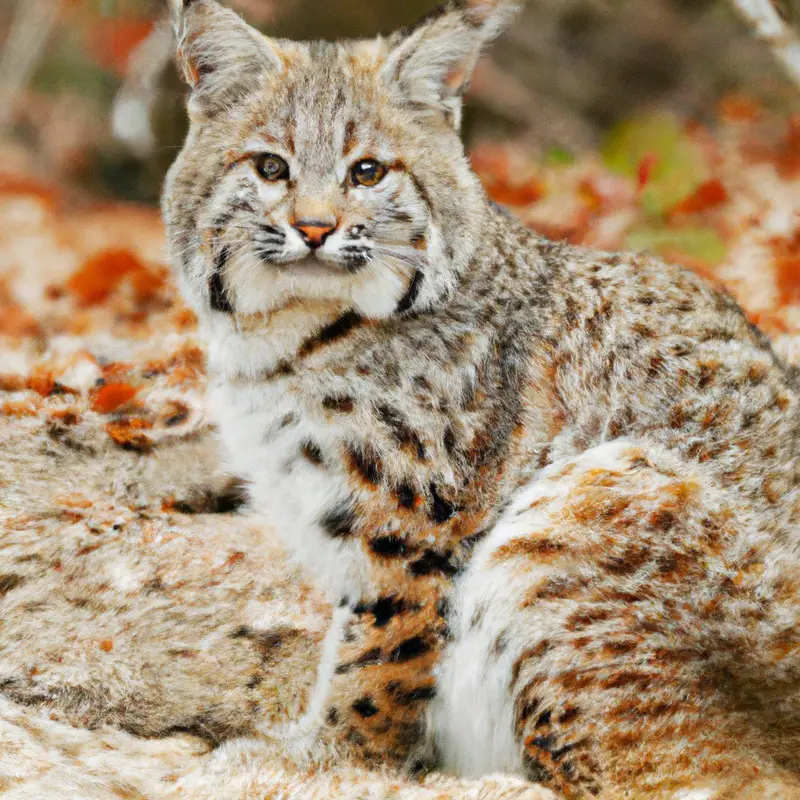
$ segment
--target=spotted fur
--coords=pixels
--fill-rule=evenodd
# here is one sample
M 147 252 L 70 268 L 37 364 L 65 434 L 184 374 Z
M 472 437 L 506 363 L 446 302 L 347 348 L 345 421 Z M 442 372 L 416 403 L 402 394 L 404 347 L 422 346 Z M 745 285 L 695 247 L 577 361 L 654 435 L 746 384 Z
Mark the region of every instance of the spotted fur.
M 481 48 L 507 20 L 514 4 L 496 0 L 451 3 L 415 27 L 375 41 L 307 44 L 267 39 L 211 0 L 197 0 L 176 11 L 181 63 L 192 87 L 190 136 L 168 179 L 164 207 L 175 267 L 208 339 L 213 403 L 231 470 L 248 481 L 252 506 L 267 515 L 337 608 L 304 729 L 313 739 L 322 725 L 365 759 L 419 767 L 434 762 L 462 774 L 516 771 L 570 798 L 627 796 L 634 788 L 653 798 L 789 797 L 799 790 L 795 743 L 772 737 L 769 718 L 777 713 L 800 721 L 797 552 L 799 402 L 796 378 L 730 299 L 683 270 L 642 256 L 593 252 L 539 239 L 489 204 L 459 143 L 460 99 Z M 372 189 L 349 184 L 349 169 L 366 157 L 386 164 L 386 177 Z M 269 183 L 253 167 L 262 152 L 279 154 L 289 166 L 289 179 Z M 309 218 L 333 231 L 313 250 L 294 226 Z

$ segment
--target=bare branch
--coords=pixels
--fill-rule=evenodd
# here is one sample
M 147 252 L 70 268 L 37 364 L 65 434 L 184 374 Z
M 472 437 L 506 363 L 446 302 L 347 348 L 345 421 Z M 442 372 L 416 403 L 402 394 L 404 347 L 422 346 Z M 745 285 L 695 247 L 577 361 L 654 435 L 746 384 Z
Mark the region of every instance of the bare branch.
M 773 0 L 731 0 L 734 6 L 752 28 L 755 36 L 767 43 L 790 78 L 800 86 L 800 38 L 795 30 L 786 23 L 776 8 Z

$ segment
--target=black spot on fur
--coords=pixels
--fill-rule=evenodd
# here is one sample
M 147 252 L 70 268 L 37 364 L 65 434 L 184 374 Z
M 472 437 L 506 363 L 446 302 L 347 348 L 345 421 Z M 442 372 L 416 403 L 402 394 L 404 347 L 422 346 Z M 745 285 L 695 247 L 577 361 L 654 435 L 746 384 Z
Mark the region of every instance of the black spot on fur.
M 435 686 L 421 686 L 410 689 L 406 689 L 399 681 L 394 681 L 387 684 L 387 691 L 394 701 L 399 705 L 410 705 L 419 702 L 432 700 L 436 696 L 437 691 Z
M 339 413 L 349 413 L 353 411 L 354 407 L 354 401 L 352 397 L 342 395 L 340 396 L 329 396 L 324 398 L 322 402 L 324 408 Z
M 535 725 L 537 727 L 545 726 L 550 724 L 552 714 L 550 710 L 545 710 L 547 711 L 542 712 L 538 718 Z
M 326 717 L 326 723 L 330 725 L 334 725 L 338 723 L 339 719 L 339 715 L 338 711 L 335 707 L 331 707 L 327 710 Z
M 538 783 L 547 784 L 552 780 L 552 776 L 548 769 L 540 762 L 535 758 L 526 752 L 523 756 L 523 767 L 526 779 L 534 783 Z
M 413 306 L 417 299 L 425 276 L 421 270 L 416 270 L 414 275 L 405 294 L 400 300 L 395 311 L 402 313 L 409 311 Z
M 456 440 L 455 435 L 451 427 L 448 426 L 444 433 L 443 442 L 447 454 L 451 457 L 455 456 L 456 444 Z
M 412 486 L 408 483 L 403 482 L 396 488 L 396 494 L 398 499 L 398 503 L 403 507 L 407 509 L 411 509 L 414 507 L 416 500 L 416 495 Z
M 295 372 L 293 365 L 289 361 L 282 359 L 277 364 L 274 369 L 261 373 L 259 377 L 263 381 L 269 381 L 281 377 L 285 377 L 293 375 Z
M 384 536 L 373 539 L 370 544 L 370 547 L 375 554 L 387 557 L 394 557 L 406 554 L 406 545 L 405 540 L 399 537 L 391 536 Z
M 454 575 L 458 570 L 449 559 L 449 557 L 429 549 L 421 557 L 409 565 L 409 571 L 416 576 L 423 576 L 438 573 L 449 576 Z
M 386 405 L 380 405 L 376 409 L 381 420 L 391 431 L 393 438 L 400 444 L 404 446 L 409 446 L 413 448 L 418 459 L 424 460 L 427 456 L 424 444 L 417 433 L 412 429 L 400 412 Z
M 369 718 L 374 716 L 378 713 L 378 709 L 371 698 L 367 696 L 365 696 L 354 702 L 352 705 L 353 710 L 361 716 L 365 718 Z
M 335 670 L 335 674 L 346 674 L 361 667 L 380 663 L 382 659 L 382 653 L 380 648 L 372 648 L 364 653 L 352 662 L 338 665 Z
M 377 627 L 385 627 L 392 618 L 406 609 L 406 604 L 402 599 L 398 599 L 394 597 L 386 597 L 378 600 L 370 604 L 359 604 L 353 610 L 354 614 L 361 615 L 367 613 L 374 615 L 375 620 L 374 625 Z
M 547 735 L 545 736 L 540 736 L 534 737 L 530 740 L 530 744 L 538 748 L 549 752 L 555 742 L 553 735 Z
M 382 477 L 382 467 L 379 456 L 369 447 L 361 448 L 352 445 L 348 450 L 351 466 L 364 480 L 371 484 L 376 485 L 380 484 Z
M 430 484 L 431 504 L 431 508 L 430 515 L 434 522 L 438 524 L 443 524 L 452 518 L 456 513 L 456 509 L 454 505 L 442 498 L 434 484 Z
M 408 639 L 395 648 L 390 655 L 390 660 L 394 662 L 405 662 L 423 655 L 431 650 L 431 645 L 419 636 Z
M 489 530 L 481 530 L 461 540 L 460 544 L 463 552 L 467 554 L 471 553 L 477 545 L 488 536 Z
M 298 353 L 300 357 L 305 357 L 322 347 L 344 337 L 355 328 L 362 324 L 363 318 L 354 311 L 349 311 L 337 320 L 321 329 L 318 333 L 304 342 L 299 349 Z
M 346 503 L 343 503 L 326 513 L 321 519 L 320 523 L 324 531 L 332 538 L 340 538 L 352 535 L 356 521 L 356 517 L 352 506 Z
M 558 748 L 551 751 L 552 758 L 556 761 L 560 761 L 566 754 L 570 752 L 577 747 L 577 743 L 570 743 Z
M 304 458 L 316 466 L 321 466 L 324 462 L 324 457 L 320 448 L 317 444 L 310 440 L 305 440 L 301 446 L 301 452 Z
M 212 310 L 222 313 L 231 314 L 234 310 L 228 298 L 222 278 L 222 274 L 226 266 L 231 253 L 228 248 L 224 247 L 219 252 L 216 257 L 213 271 L 209 281 L 209 300 Z
M 15 574 L 5 574 L 0 576 L 0 598 L 21 585 L 25 580 L 22 576 Z

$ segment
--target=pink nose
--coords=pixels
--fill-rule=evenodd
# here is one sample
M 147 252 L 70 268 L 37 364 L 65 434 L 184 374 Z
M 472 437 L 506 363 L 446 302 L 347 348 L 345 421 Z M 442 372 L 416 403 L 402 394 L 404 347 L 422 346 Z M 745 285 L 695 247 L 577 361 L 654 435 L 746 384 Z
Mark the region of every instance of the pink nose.
M 336 224 L 318 220 L 302 220 L 292 225 L 300 234 L 307 246 L 313 249 L 319 248 L 336 228 Z

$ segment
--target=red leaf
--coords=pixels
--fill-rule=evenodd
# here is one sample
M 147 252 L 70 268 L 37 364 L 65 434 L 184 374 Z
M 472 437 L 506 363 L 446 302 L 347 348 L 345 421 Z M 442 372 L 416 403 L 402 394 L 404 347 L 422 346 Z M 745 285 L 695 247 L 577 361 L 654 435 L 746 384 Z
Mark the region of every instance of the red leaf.
M 131 252 L 124 250 L 108 250 L 91 257 L 79 270 L 72 275 L 67 284 L 67 289 L 76 296 L 82 305 L 95 305 L 103 302 L 116 288 L 126 274 L 146 269 L 141 263 Z
M 718 114 L 723 118 L 733 122 L 752 122 L 757 120 L 761 117 L 762 110 L 758 101 L 754 98 L 743 95 L 729 95 L 721 100 L 718 105 Z
M 673 208 L 671 213 L 681 213 L 685 214 L 698 213 L 723 204 L 727 202 L 729 198 L 728 192 L 720 180 L 714 179 L 704 183 L 690 196 L 682 201 Z
M 135 397 L 139 390 L 137 388 L 127 384 L 107 384 L 99 389 L 94 395 L 92 399 L 92 408 L 95 412 L 103 414 L 111 413 L 128 403 Z
M 650 181 L 653 172 L 659 161 L 659 156 L 655 153 L 649 153 L 641 159 L 637 169 L 637 178 L 639 190 L 643 190 Z
M 98 19 L 86 28 L 86 46 L 97 63 L 120 74 L 125 72 L 132 52 L 150 33 L 153 28 L 153 21 L 137 19 Z

